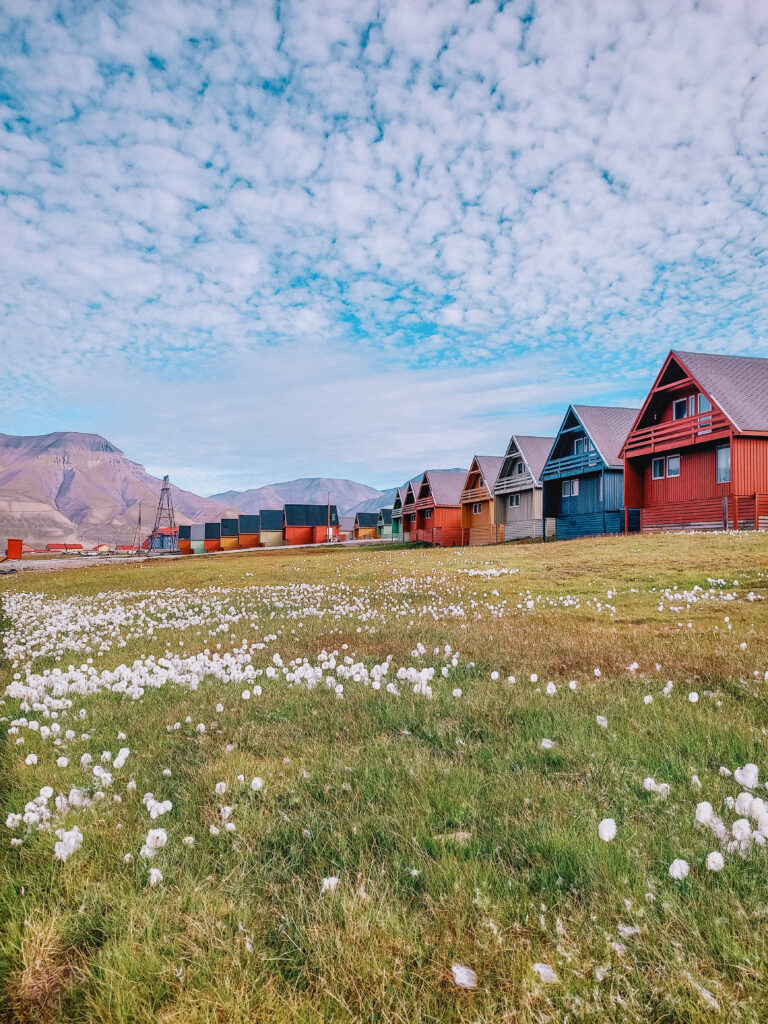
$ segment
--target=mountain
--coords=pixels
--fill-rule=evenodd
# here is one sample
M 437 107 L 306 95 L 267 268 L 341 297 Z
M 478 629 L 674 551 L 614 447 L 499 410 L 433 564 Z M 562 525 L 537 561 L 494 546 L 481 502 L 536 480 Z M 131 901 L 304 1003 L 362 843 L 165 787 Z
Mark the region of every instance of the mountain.
M 295 480 L 272 484 L 239 492 L 229 491 L 211 496 L 211 500 L 222 501 L 237 505 L 244 513 L 257 513 L 262 509 L 280 509 L 287 503 L 326 504 L 329 493 L 331 503 L 336 505 L 340 514 L 346 514 L 347 510 L 364 502 L 379 502 L 384 493 L 372 487 L 345 479 L 325 478 L 301 478 Z M 382 505 L 376 503 L 376 511 Z
M 97 542 L 132 543 L 141 501 L 143 533 L 148 533 L 153 524 L 161 482 L 137 463 L 130 461 L 121 450 L 99 435 L 73 432 L 56 432 L 38 436 L 17 436 L 0 434 L 0 547 L 4 548 L 5 537 L 19 537 L 37 547 L 50 543 L 81 543 L 90 547 Z M 210 500 L 172 486 L 173 506 L 180 523 L 220 518 L 239 510 L 229 502 Z

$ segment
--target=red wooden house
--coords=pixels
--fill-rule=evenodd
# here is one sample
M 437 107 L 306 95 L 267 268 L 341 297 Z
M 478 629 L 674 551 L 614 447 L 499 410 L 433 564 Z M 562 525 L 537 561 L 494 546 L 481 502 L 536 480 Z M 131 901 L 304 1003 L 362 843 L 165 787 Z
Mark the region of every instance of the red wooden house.
M 461 496 L 463 491 L 467 470 L 452 471 L 448 470 L 426 470 L 415 492 L 416 502 L 416 536 L 411 532 L 411 540 L 423 541 L 440 546 L 456 546 L 462 544 L 462 535 Z
M 768 358 L 745 357 L 672 351 L 668 356 L 624 444 L 624 509 L 640 509 L 640 531 L 768 527 Z

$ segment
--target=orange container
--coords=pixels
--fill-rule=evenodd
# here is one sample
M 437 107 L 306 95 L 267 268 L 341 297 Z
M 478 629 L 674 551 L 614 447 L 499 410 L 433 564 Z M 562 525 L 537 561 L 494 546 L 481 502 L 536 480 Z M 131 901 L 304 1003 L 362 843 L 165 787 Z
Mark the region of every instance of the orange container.
M 221 546 L 220 539 L 210 539 L 204 541 L 204 549 L 209 552 L 213 551 L 217 551 L 221 550 Z
M 240 533 L 238 537 L 238 546 L 241 548 L 249 548 L 258 547 L 260 542 L 260 537 L 259 533 Z
M 220 542 L 221 550 L 235 550 L 240 547 L 238 537 L 221 537 Z
M 22 539 L 13 539 L 9 538 L 7 541 L 7 547 L 6 551 L 8 559 L 12 559 L 14 560 L 22 558 L 22 549 L 23 543 Z
M 185 554 L 192 554 L 192 548 L 191 541 L 187 539 L 179 539 L 177 543 L 178 549 L 180 553 Z

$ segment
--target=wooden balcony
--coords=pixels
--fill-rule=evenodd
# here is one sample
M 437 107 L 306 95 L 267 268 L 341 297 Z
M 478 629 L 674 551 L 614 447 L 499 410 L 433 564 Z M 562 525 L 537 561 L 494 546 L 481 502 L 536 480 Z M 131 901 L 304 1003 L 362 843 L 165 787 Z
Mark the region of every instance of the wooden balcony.
M 462 504 L 490 501 L 491 496 L 486 486 L 484 486 L 463 491 L 460 499 Z
M 581 454 L 568 456 L 558 459 L 550 460 L 545 466 L 541 476 L 542 480 L 554 480 L 563 477 L 576 476 L 593 471 L 599 471 L 603 466 L 603 462 L 596 449 Z
M 668 452 L 676 448 L 709 442 L 729 436 L 731 432 L 730 424 L 724 414 L 716 409 L 634 431 L 626 441 L 624 451 L 626 457 L 634 457 L 661 452 Z

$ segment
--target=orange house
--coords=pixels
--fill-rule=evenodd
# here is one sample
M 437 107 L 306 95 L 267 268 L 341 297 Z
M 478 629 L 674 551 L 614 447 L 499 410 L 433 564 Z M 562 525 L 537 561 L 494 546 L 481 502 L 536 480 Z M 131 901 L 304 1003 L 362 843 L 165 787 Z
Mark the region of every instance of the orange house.
M 486 545 L 503 541 L 504 537 L 503 525 L 496 524 L 496 504 L 494 498 L 494 489 L 504 462 L 504 457 L 488 456 L 474 456 L 461 493 L 461 511 L 462 543 L 472 545 Z

